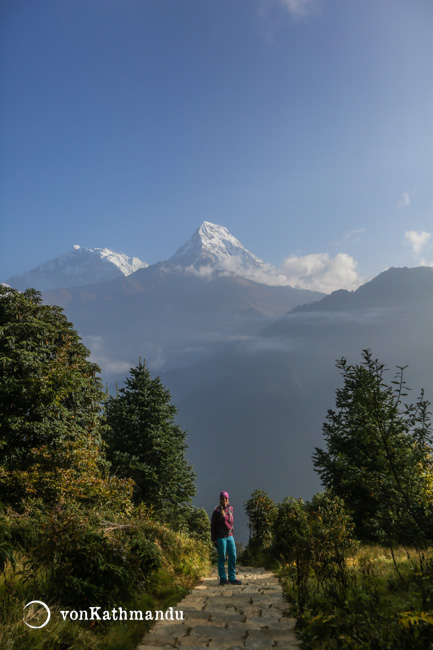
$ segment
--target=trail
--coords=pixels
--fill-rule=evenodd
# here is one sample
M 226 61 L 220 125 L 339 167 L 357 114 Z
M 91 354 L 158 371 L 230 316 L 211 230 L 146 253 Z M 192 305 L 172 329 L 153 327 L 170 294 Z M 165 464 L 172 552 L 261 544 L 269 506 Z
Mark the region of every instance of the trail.
M 289 605 L 283 598 L 281 586 L 273 573 L 259 568 L 237 567 L 237 576 L 244 583 L 239 586 L 219 586 L 216 571 L 212 576 L 201 581 L 199 585 L 175 607 L 174 611 L 183 612 L 184 621 L 158 621 L 151 631 L 147 633 L 137 650 L 155 650 L 159 648 L 218 648 L 222 650 L 234 650 L 245 648 L 252 650 L 259 650 L 273 647 L 290 649 L 302 646 L 294 631 L 295 619 L 290 617 Z

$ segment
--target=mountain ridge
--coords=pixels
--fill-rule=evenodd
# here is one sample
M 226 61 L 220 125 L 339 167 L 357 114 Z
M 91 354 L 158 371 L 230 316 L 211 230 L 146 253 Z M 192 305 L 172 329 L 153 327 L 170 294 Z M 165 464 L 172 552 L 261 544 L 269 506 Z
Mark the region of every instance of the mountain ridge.
M 130 257 L 123 253 L 117 253 L 107 248 L 88 248 L 74 245 L 71 250 L 28 271 L 11 277 L 6 283 L 19 290 L 24 290 L 30 287 L 35 288 L 41 291 L 46 291 L 66 286 L 81 286 L 127 276 L 132 274 L 139 269 L 149 267 L 148 263 L 143 261 L 136 257 Z
M 391 306 L 397 298 L 400 302 L 404 299 L 408 304 L 421 298 L 433 297 L 433 267 L 421 266 L 417 267 L 392 267 L 382 272 L 353 291 L 349 291 L 342 289 L 333 292 L 314 304 L 299 305 L 293 309 L 293 313 L 317 311 L 350 310 L 356 309 Z
M 223 226 L 203 221 L 186 243 L 179 247 L 171 257 L 151 265 L 135 257 L 129 257 L 123 253 L 117 253 L 105 248 L 97 248 L 91 249 L 75 245 L 72 250 L 23 273 L 9 278 L 7 284 L 20 290 L 31 287 L 44 291 L 61 288 L 90 285 L 129 276 L 140 270 L 148 269 L 149 273 L 162 269 L 170 272 L 207 277 L 223 274 L 243 277 L 258 283 L 273 286 L 291 286 L 287 277 L 276 268 L 250 252 Z

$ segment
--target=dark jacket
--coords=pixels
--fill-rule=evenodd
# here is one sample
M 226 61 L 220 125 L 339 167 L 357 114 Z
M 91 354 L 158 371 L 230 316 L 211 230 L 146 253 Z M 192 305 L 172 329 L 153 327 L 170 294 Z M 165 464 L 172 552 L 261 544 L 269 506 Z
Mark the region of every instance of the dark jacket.
M 218 506 L 214 509 L 211 520 L 211 537 L 213 543 L 219 538 L 223 538 L 233 536 L 233 507 L 229 505 L 224 508 Z

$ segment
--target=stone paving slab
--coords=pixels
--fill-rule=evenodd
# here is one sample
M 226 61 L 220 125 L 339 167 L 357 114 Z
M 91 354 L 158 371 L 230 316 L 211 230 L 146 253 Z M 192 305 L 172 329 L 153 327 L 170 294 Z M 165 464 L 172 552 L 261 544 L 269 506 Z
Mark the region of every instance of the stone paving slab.
M 218 648 L 222 650 L 260 650 L 270 648 L 300 648 L 301 644 L 294 631 L 295 619 L 291 617 L 288 604 L 284 601 L 281 588 L 275 575 L 263 569 L 244 567 L 238 567 L 237 574 L 243 585 L 219 585 L 216 570 L 210 577 L 205 579 L 173 609 L 184 614 L 184 621 L 158 621 L 150 632 L 146 634 L 137 650 L 152 650 L 174 648 L 178 650 L 190 648 Z

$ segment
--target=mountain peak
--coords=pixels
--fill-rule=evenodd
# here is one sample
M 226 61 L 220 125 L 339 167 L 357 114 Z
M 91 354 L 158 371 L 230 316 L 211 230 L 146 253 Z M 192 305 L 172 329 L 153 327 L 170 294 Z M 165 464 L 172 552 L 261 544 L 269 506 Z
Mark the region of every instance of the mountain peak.
M 210 275 L 216 272 L 237 275 L 258 282 L 271 285 L 283 284 L 288 286 L 288 280 L 278 272 L 276 268 L 261 259 L 246 249 L 239 240 L 234 237 L 226 227 L 203 220 L 201 225 L 195 230 L 191 238 L 182 246 L 176 252 L 166 263 L 170 267 L 181 268 L 187 272 L 203 275 Z
M 145 268 L 149 265 L 136 257 L 129 257 L 122 253 L 117 253 L 105 248 L 97 248 L 91 249 L 75 244 L 70 251 L 38 266 L 23 274 L 14 276 L 8 280 L 8 284 L 20 290 L 32 287 L 42 291 L 68 286 L 92 284 L 132 274 L 140 268 Z
M 221 270 L 221 265 L 226 260 L 234 256 L 238 256 L 246 253 L 258 263 L 263 262 L 247 251 L 243 245 L 230 233 L 226 227 L 206 221 L 203 221 L 201 225 L 195 230 L 190 240 L 180 247 L 168 261 L 171 264 L 184 267 L 191 267 L 197 268 L 209 265 L 215 267 L 215 270 Z

